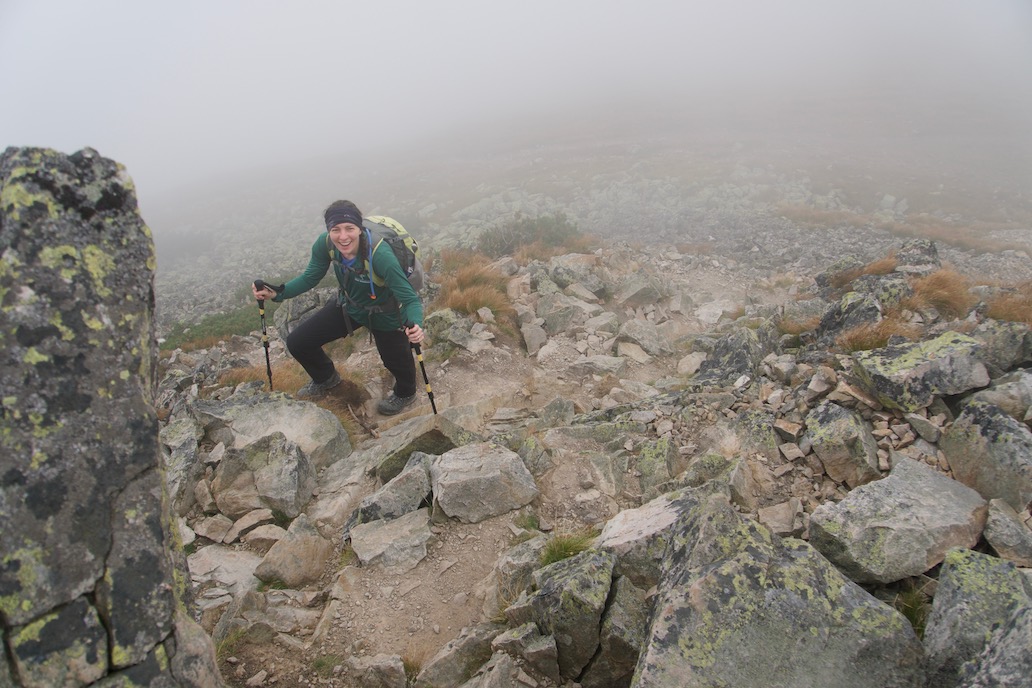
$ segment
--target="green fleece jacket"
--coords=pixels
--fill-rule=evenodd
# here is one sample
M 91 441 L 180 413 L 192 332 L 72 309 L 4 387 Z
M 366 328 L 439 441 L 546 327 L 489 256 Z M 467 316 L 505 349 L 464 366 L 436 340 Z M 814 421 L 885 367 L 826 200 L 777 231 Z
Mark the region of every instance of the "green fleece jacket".
M 372 270 L 379 279 L 386 283 L 382 286 L 370 285 L 370 277 L 367 268 L 359 272 L 352 271 L 342 282 L 341 271 L 335 271 L 341 288 L 347 292 L 347 312 L 355 322 L 376 330 L 390 330 L 399 329 L 403 322 L 411 322 L 423 326 L 423 310 L 421 300 L 409 282 L 392 250 L 386 245 L 380 245 L 374 250 L 372 258 Z M 297 296 L 317 286 L 331 266 L 331 256 L 327 241 L 327 233 L 323 232 L 313 243 L 309 263 L 303 273 L 286 283 L 283 291 L 272 300 L 277 302 Z M 385 309 L 384 313 L 371 313 L 366 309 L 377 306 Z M 392 296 L 400 309 L 392 307 Z M 374 288 L 376 299 L 372 298 Z

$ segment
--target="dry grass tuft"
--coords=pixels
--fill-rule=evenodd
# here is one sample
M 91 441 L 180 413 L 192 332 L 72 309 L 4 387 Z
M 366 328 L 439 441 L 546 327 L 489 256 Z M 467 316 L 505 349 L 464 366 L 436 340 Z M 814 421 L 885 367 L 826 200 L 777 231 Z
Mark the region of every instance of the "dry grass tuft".
M 1001 293 L 988 300 L 987 314 L 990 318 L 1010 322 L 1022 322 L 1032 326 L 1032 280 L 1018 285 L 1011 291 Z
M 513 310 L 507 295 L 508 278 L 484 264 L 475 263 L 457 269 L 454 273 L 443 280 L 440 293 L 432 305 L 433 310 L 448 308 L 470 315 L 475 314 L 480 308 L 487 307 L 497 316 L 507 314 Z
M 779 331 L 783 334 L 794 335 L 799 335 L 805 332 L 813 331 L 817 329 L 821 320 L 820 316 L 815 316 L 804 320 L 788 319 L 783 319 L 779 321 L 778 326 Z
M 970 292 L 971 283 L 968 278 L 949 268 L 944 268 L 921 278 L 915 279 L 912 284 L 914 294 L 903 302 L 905 307 L 916 310 L 929 306 L 934 307 L 944 318 L 960 318 L 965 317 L 977 300 Z
M 892 273 L 896 268 L 898 264 L 898 260 L 894 251 L 885 257 L 874 261 L 866 265 L 862 270 L 862 274 L 869 275 L 884 275 Z
M 878 322 L 858 326 L 845 331 L 836 338 L 836 345 L 841 349 L 848 352 L 863 351 L 881 348 L 887 345 L 889 340 L 893 336 L 901 336 L 909 340 L 916 339 L 920 334 L 920 329 L 894 318 L 884 318 Z

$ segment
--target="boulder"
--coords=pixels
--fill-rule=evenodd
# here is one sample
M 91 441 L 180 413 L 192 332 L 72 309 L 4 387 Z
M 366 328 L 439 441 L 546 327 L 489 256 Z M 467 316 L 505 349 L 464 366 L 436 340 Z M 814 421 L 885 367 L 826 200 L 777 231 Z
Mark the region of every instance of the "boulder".
M 1002 374 L 1032 361 L 1032 332 L 1025 322 L 1004 322 L 986 318 L 968 334 L 981 343 L 982 357 L 992 377 L 997 377 Z
M 404 573 L 409 571 L 427 556 L 426 544 L 431 536 L 429 525 L 429 509 L 423 508 L 390 520 L 376 520 L 354 526 L 349 533 L 352 548 L 363 565 L 380 565 L 394 573 Z
M 379 654 L 371 657 L 349 657 L 347 661 L 350 673 L 363 688 L 404 688 L 408 685 L 403 659 L 397 655 Z
M 240 449 L 261 439 L 279 433 L 302 449 L 317 471 L 351 455 L 352 449 L 347 433 L 334 414 L 309 402 L 293 400 L 279 395 L 261 394 L 249 397 L 235 396 L 224 401 L 204 400 L 194 401 L 189 408 L 195 419 L 204 427 L 206 435 L 214 442 L 223 441 L 228 448 Z
M 947 332 L 931 340 L 895 345 L 869 351 L 860 351 L 853 354 L 854 369 L 859 384 L 885 407 L 910 413 L 929 406 L 937 396 L 956 395 L 986 386 L 989 382 L 989 374 L 981 358 L 983 354 L 981 344 L 972 337 L 954 332 Z
M 973 685 L 961 679 L 960 668 L 964 663 L 976 659 L 985 648 L 993 629 L 1006 622 L 1015 611 L 1032 605 L 1032 583 L 1009 562 L 964 549 L 954 549 L 948 553 L 942 567 L 931 611 L 927 619 L 924 638 L 928 684 L 945 688 Z
M 501 651 L 526 664 L 534 671 L 557 684 L 561 684 L 558 661 L 558 652 L 554 636 L 542 635 L 535 623 L 529 622 L 504 632 L 495 638 L 491 646 L 495 652 Z
M 1032 530 L 1008 503 L 1000 499 L 992 499 L 989 503 L 989 509 L 985 529 L 983 534 L 987 542 L 1000 557 L 1021 567 L 1032 568 Z
M 961 685 L 971 688 L 986 688 L 1027 685 L 1029 676 L 1032 675 L 1032 652 L 1028 652 L 1032 644 L 1032 607 L 1027 606 L 1015 611 L 1007 621 L 994 630 L 985 649 L 979 656 L 963 666 L 961 670 Z
M 1017 511 L 1024 511 L 1032 500 L 1032 434 L 1027 425 L 1016 420 L 994 404 L 976 400 L 964 402 L 954 423 L 944 434 L 939 445 L 946 457 L 957 480 L 975 489 L 986 499 L 1001 498 Z
M 877 452 L 878 447 L 868 425 L 858 413 L 830 401 L 825 401 L 809 412 L 806 418 L 807 436 L 827 475 L 835 481 L 854 487 L 867 483 L 880 477 Z
M 610 602 L 603 617 L 600 638 L 600 652 L 593 658 L 580 679 L 581 688 L 625 688 L 630 685 L 638 659 L 646 641 L 646 632 L 648 625 L 648 608 L 644 590 L 636 587 L 625 577 L 616 577 L 613 582 Z
M 272 433 L 238 449 L 228 449 L 213 478 L 211 488 L 216 503 L 223 514 L 235 520 L 254 510 L 265 508 L 284 514 L 288 518 L 295 518 L 308 503 L 317 485 L 315 469 L 302 449 L 281 433 Z
M 417 510 L 431 495 L 430 466 L 435 457 L 421 452 L 414 452 L 403 470 L 374 493 L 363 499 L 355 513 L 350 518 L 345 528 L 345 532 L 355 525 L 382 519 L 387 521 Z
M 978 542 L 986 519 L 987 504 L 975 491 L 949 478 L 921 462 L 902 458 L 885 479 L 853 489 L 840 503 L 824 503 L 814 511 L 810 520 L 810 543 L 854 581 L 860 583 L 889 583 L 923 573 L 941 562 L 949 550 L 955 547 L 972 547 Z
M 825 558 L 803 541 L 777 538 L 760 525 L 737 514 L 723 497 L 715 496 L 696 514 L 680 523 L 669 557 L 668 568 L 656 595 L 646 647 L 641 654 L 631 686 L 661 687 L 696 685 L 768 688 L 772 685 L 817 688 L 842 685 L 863 688 L 912 688 L 921 684 L 922 647 L 906 618 L 841 575 Z
M 322 575 L 326 564 L 333 552 L 333 546 L 331 542 L 320 535 L 303 514 L 292 522 L 285 537 L 274 544 L 254 571 L 254 576 L 265 583 L 279 582 L 292 589 L 299 589 L 318 580 Z
M 517 454 L 500 446 L 489 443 L 477 443 L 450 450 L 435 458 L 429 467 L 434 497 L 434 506 L 448 516 L 466 523 L 474 523 L 512 511 L 528 504 L 538 496 L 538 490 L 533 477 Z
M 471 676 L 492 657 L 493 652 L 491 648 L 492 641 L 505 630 L 503 626 L 485 623 L 462 629 L 458 637 L 450 641 L 435 654 L 420 670 L 413 684 L 414 688 L 435 688 L 441 686 L 459 686 Z
M 601 622 L 611 587 L 615 556 L 604 552 L 589 550 L 538 569 L 533 575 L 535 590 L 530 594 L 524 593 L 504 612 L 510 623 L 518 626 L 532 621 L 544 632 L 556 638 L 560 675 L 569 680 L 577 678 L 599 648 Z
M 183 642 L 174 624 L 176 566 L 170 555 L 173 541 L 162 525 L 174 521 L 163 505 L 161 489 L 161 447 L 155 401 L 157 350 L 154 328 L 154 248 L 150 232 L 140 215 L 134 187 L 124 167 L 88 148 L 68 156 L 48 149 L 11 147 L 0 153 L 0 290 L 4 311 L 0 323 L 0 388 L 3 392 L 4 423 L 0 446 L 3 465 L 0 495 L 0 609 L 7 649 L 0 680 L 11 674 L 26 685 L 84 685 L 138 666 L 159 667 L 162 682 L 172 683 L 168 660 L 197 648 Z M 159 647 L 163 663 L 152 662 Z

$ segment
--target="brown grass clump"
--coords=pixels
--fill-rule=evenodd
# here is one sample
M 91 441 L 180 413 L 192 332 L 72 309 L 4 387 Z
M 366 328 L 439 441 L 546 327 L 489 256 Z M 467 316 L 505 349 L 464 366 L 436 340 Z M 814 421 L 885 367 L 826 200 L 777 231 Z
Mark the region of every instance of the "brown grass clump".
M 799 335 L 805 332 L 816 330 L 820 323 L 821 318 L 818 315 L 810 318 L 800 320 L 794 319 L 783 319 L 779 321 L 778 326 L 779 331 L 783 334 L 794 335 Z
M 885 347 L 892 336 L 898 335 L 910 340 L 916 339 L 920 334 L 920 330 L 895 318 L 884 318 L 878 322 L 861 325 L 847 330 L 838 336 L 835 341 L 837 346 L 841 349 L 848 352 L 863 351 Z
M 546 261 L 553 257 L 570 253 L 588 252 L 598 243 L 597 239 L 588 235 L 582 235 L 568 239 L 561 245 L 551 245 L 542 241 L 538 241 L 521 245 L 513 251 L 513 257 L 519 265 L 525 266 L 534 261 Z
M 894 251 L 885 257 L 871 262 L 865 265 L 846 270 L 831 276 L 828 283 L 835 289 L 842 289 L 846 287 L 856 279 L 864 275 L 883 275 L 892 273 L 899 264 Z
M 434 265 L 439 267 L 439 273 L 443 275 L 448 275 L 453 274 L 463 267 L 474 265 L 487 265 L 489 261 L 485 256 L 468 249 L 442 249 Z
M 1013 291 L 1003 292 L 989 299 L 987 313 L 988 317 L 998 320 L 1010 322 L 1022 322 L 1032 326 L 1032 280 L 1018 285 Z
M 915 279 L 912 284 L 914 294 L 903 302 L 906 307 L 915 310 L 929 306 L 934 307 L 944 318 L 963 318 L 977 300 L 969 291 L 971 284 L 968 278 L 949 268 L 943 268 L 924 277 Z
M 454 274 L 444 279 L 440 293 L 432 305 L 431 310 L 448 308 L 470 315 L 475 314 L 480 308 L 487 307 L 496 315 L 508 313 L 513 309 L 506 294 L 508 278 L 483 264 L 474 264 L 456 270 Z

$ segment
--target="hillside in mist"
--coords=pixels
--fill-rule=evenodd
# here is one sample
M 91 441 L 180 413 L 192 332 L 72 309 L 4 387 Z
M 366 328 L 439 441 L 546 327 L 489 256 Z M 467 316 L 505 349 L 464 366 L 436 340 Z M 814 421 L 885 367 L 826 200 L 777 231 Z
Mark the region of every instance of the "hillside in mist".
M 900 205 L 904 216 L 977 232 L 1029 226 L 1032 216 L 1032 149 L 1017 119 L 1023 107 L 1007 109 L 967 94 L 933 101 L 895 92 L 874 95 L 780 99 L 769 94 L 747 101 L 737 97 L 724 102 L 602 105 L 572 113 L 486 122 L 480 127 L 403 147 L 381 148 L 278 164 L 237 176 L 199 182 L 141 208 L 158 244 L 158 300 L 187 280 L 203 279 L 209 291 L 233 291 L 256 276 L 298 272 L 304 266 L 308 243 L 321 229 L 321 210 L 335 198 L 354 199 L 367 214 L 380 213 L 397 218 L 428 246 L 462 243 L 461 237 L 521 213 L 528 216 L 563 211 L 587 233 L 615 237 L 626 231 L 659 230 L 690 239 L 693 231 L 712 235 L 720 226 L 700 227 L 694 210 L 782 215 L 793 208 L 819 209 L 812 197 L 832 195 L 835 209 L 861 215 L 879 212 L 889 198 Z M 729 205 L 723 197 L 745 194 L 748 202 Z M 340 147 L 351 143 L 342 131 Z M 740 191 L 746 177 L 750 189 Z

